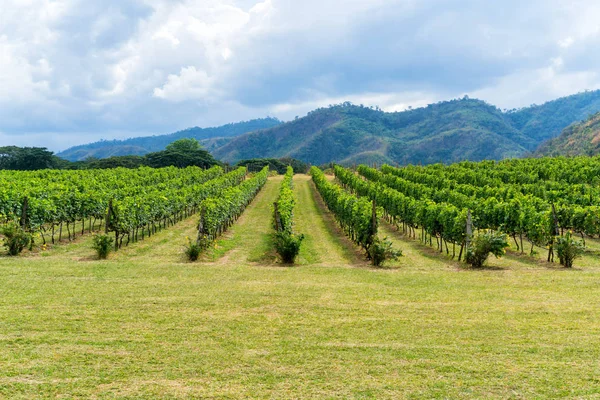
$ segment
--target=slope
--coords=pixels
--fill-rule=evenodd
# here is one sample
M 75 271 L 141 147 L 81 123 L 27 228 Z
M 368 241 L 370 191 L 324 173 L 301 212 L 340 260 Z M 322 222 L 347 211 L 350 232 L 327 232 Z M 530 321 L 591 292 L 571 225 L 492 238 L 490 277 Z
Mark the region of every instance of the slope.
M 569 126 L 562 132 L 560 136 L 546 142 L 540 146 L 535 155 L 546 156 L 563 156 L 596 155 L 600 153 L 600 113 L 593 115 L 583 122 Z
M 465 98 L 431 105 L 423 108 L 401 112 L 391 113 L 346 103 L 311 112 L 306 117 L 262 131 L 240 136 L 213 152 L 216 157 L 229 162 L 234 162 L 244 158 L 289 156 L 315 164 L 322 164 L 334 161 L 348 164 L 356 162 L 387 162 L 410 163 L 443 161 L 450 162 L 465 159 L 479 160 L 487 158 L 505 158 L 525 154 L 527 150 L 520 144 L 528 140 L 508 122 L 500 110 L 482 101 Z
M 507 116 L 512 122 L 516 129 L 520 130 L 527 137 L 534 140 L 525 144 L 525 148 L 532 151 L 541 143 L 549 139 L 556 137 L 567 127 L 575 122 L 583 121 L 591 115 L 600 111 L 600 90 L 580 93 L 548 102 L 542 105 L 536 105 L 518 110 L 514 110 L 508 111 Z
M 132 138 L 124 140 L 101 141 L 84 145 L 72 147 L 56 155 L 60 157 L 72 161 L 83 160 L 90 157 L 101 158 L 126 155 L 144 155 L 148 153 L 163 150 L 170 143 L 181 138 L 194 138 L 200 141 L 207 150 L 212 150 L 223 145 L 232 138 L 250 132 L 273 127 L 278 125 L 282 122 L 274 118 L 265 118 L 244 122 L 228 124 L 220 127 L 210 128 L 200 128 L 196 127 L 165 135 Z

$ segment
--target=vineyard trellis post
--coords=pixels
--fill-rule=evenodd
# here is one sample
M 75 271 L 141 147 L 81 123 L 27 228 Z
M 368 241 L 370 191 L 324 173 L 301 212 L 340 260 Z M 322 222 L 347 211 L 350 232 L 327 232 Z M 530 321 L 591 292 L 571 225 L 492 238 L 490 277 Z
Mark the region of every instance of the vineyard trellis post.
M 466 233 L 466 250 L 467 252 L 470 246 L 473 233 L 472 218 L 471 211 L 467 209 Z
M 109 201 L 107 213 L 105 219 L 105 234 L 108 234 L 110 226 L 111 220 L 111 216 L 113 209 L 113 201 L 111 198 Z
M 20 225 L 22 229 L 26 229 L 27 225 L 28 202 L 28 198 L 26 195 L 23 200 L 21 213 L 20 224 Z
M 205 230 L 206 206 L 202 206 L 201 210 L 200 211 L 200 216 L 198 226 L 198 230 L 197 243 L 200 244 L 202 239 L 206 233 Z
M 556 208 L 554 203 L 551 204 L 552 214 L 552 235 L 549 247 L 549 251 L 547 261 L 550 262 L 550 261 L 554 262 L 554 244 L 556 236 L 560 236 L 559 235 L 558 221 L 556 213 Z
M 280 215 L 279 213 L 277 201 L 273 203 L 274 207 L 274 216 L 275 220 L 276 228 L 278 232 L 282 232 L 283 230 L 283 228 Z

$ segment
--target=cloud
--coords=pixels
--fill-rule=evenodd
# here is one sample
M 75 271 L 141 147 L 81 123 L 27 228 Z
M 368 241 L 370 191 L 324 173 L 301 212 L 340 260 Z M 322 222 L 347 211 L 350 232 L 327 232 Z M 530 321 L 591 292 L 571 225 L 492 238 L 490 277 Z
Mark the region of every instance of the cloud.
M 0 145 L 13 143 L 47 145 L 56 150 L 95 139 L 165 133 L 195 125 L 209 126 L 269 115 L 290 119 L 320 106 L 348 100 L 393 111 L 468 94 L 510 109 L 576 92 L 600 87 L 600 56 L 594 51 L 600 43 L 600 29 L 595 17 L 600 14 L 600 5 L 590 0 L 547 0 L 488 2 L 473 0 L 348 0 L 343 3 L 331 0 L 102 0 L 4 0 L 0 17 L 0 127 Z

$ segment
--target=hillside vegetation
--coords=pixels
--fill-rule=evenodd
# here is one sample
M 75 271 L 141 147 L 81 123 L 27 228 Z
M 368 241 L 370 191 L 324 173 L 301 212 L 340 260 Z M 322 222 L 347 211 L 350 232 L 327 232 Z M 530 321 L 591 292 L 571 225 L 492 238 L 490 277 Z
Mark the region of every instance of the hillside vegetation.
M 194 128 L 168 135 L 131 139 L 123 141 L 106 141 L 72 148 L 57 155 L 70 160 L 81 160 L 89 157 L 104 158 L 116 155 L 139 155 L 163 149 L 169 143 L 179 138 L 190 137 L 198 139 L 204 147 L 222 161 L 232 163 L 247 159 L 292 157 L 316 165 L 334 162 L 350 165 L 364 163 L 416 164 L 447 163 L 465 160 L 478 161 L 486 159 L 498 160 L 532 154 L 544 141 L 558 136 L 562 130 L 600 110 L 600 90 L 578 94 L 522 109 L 502 110 L 483 101 L 466 97 L 401 112 L 387 113 L 379 109 L 353 105 L 349 102 L 315 110 L 302 117 L 286 123 L 270 118 L 206 129 Z
M 273 127 L 278 125 L 282 122 L 274 118 L 265 118 L 243 122 L 228 124 L 220 127 L 208 128 L 201 128 L 195 127 L 170 134 L 133 138 L 122 140 L 101 141 L 84 145 L 72 147 L 56 155 L 60 157 L 72 161 L 80 161 L 89 158 L 104 158 L 129 155 L 143 155 L 153 152 L 164 150 L 168 144 L 183 138 L 192 138 L 200 141 L 204 148 L 210 151 L 223 145 L 234 137 L 249 132 Z
M 560 136 L 545 143 L 541 146 L 536 153 L 537 155 L 558 156 L 560 155 L 565 156 L 596 155 L 600 153 L 600 112 L 592 116 L 585 121 L 568 127 L 564 130 Z
M 425 164 L 440 162 L 449 163 L 464 160 L 500 159 L 523 156 L 531 153 L 545 140 L 556 136 L 568 125 L 586 118 L 590 113 L 600 111 L 600 91 L 582 93 L 547 103 L 517 110 L 503 111 L 494 106 L 480 100 L 465 98 L 432 104 L 427 107 L 392 113 L 346 103 L 316 110 L 304 117 L 266 130 L 245 134 L 214 150 L 215 157 L 227 162 L 234 162 L 244 158 L 263 157 L 293 157 L 317 165 L 334 161 L 344 164 L 374 163 Z

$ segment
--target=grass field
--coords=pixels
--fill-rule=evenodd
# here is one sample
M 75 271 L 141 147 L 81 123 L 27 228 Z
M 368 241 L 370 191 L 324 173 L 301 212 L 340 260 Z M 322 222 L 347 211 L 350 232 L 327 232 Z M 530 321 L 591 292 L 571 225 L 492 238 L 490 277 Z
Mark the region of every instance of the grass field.
M 187 263 L 182 255 L 187 236 L 195 236 L 195 217 L 139 243 L 133 244 L 103 262 L 94 260 L 90 237 L 17 258 L 0 257 L 0 398 L 413 398 L 600 398 L 600 266 L 597 241 L 589 241 L 591 250 L 571 271 L 543 262 L 544 253 L 533 259 L 511 251 L 503 260 L 490 259 L 490 269 L 471 271 L 429 248 L 399 235 L 392 226 L 382 225 L 380 233 L 389 237 L 406 255 L 384 269 L 371 269 L 354 246 L 341 235 L 306 176 L 295 176 L 295 190 L 297 198 L 296 231 L 308 235 L 296 267 L 278 265 L 270 246 L 271 206 L 277 195 L 280 178 L 272 178 L 239 221 L 198 263 Z

